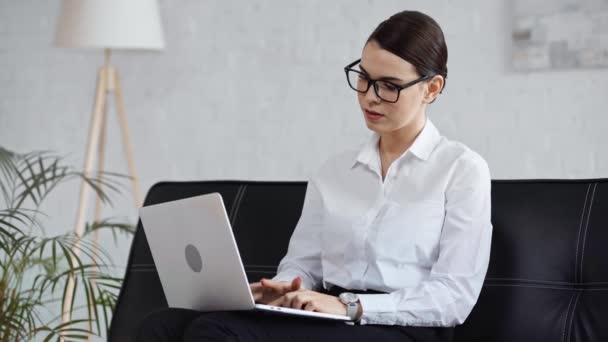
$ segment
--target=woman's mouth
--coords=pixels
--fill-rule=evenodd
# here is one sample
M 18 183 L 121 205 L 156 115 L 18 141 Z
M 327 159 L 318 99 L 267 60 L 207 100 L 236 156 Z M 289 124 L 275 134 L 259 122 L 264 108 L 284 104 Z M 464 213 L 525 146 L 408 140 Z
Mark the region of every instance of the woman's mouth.
M 384 115 L 376 112 L 365 110 L 364 110 L 366 118 L 372 121 L 376 121 L 381 119 L 385 116 Z

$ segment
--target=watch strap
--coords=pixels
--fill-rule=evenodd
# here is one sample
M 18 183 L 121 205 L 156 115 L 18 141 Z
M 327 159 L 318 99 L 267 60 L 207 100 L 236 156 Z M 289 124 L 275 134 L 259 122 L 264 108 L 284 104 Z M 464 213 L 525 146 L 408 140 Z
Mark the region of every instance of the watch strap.
M 348 304 L 347 305 L 347 314 L 351 319 L 351 320 L 355 321 L 356 319 L 358 308 L 358 302 L 353 302 Z

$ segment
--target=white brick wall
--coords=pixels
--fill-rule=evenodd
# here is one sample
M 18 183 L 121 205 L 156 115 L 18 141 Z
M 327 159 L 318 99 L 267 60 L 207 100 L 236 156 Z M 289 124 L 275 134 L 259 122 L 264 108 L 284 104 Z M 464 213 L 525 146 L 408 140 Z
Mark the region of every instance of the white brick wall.
M 604 69 L 523 74 L 509 71 L 510 9 L 508 1 L 471 0 L 467 1 L 280 1 L 160 0 L 168 49 L 161 53 L 116 52 L 114 61 L 122 73 L 127 112 L 143 191 L 159 180 L 241 179 L 304 180 L 328 155 L 363 141 L 368 134 L 357 106 L 355 93 L 347 87 L 342 67 L 359 56 L 364 41 L 380 21 L 401 9 L 419 9 L 433 16 L 443 27 L 449 48 L 449 77 L 446 91 L 430 110 L 430 115 L 443 134 L 468 145 L 486 157 L 494 178 L 571 178 L 608 177 L 608 160 L 603 152 L 606 147 L 608 71 Z M 52 48 L 52 38 L 60 0 L 0 0 L 0 145 L 20 151 L 50 149 L 67 155 L 67 161 L 82 166 L 97 67 L 104 61 L 101 51 L 74 51 Z M 52 234 L 72 228 L 79 184 L 72 183 L 57 192 L 47 207 Z M 107 169 L 126 173 L 115 112 L 110 111 Z M 136 217 L 128 194 L 116 200 L 115 208 L 106 210 L 106 216 Z M 116 248 L 108 235 L 103 241 L 116 256 L 116 263 L 125 264 L 129 244 L 123 238 Z

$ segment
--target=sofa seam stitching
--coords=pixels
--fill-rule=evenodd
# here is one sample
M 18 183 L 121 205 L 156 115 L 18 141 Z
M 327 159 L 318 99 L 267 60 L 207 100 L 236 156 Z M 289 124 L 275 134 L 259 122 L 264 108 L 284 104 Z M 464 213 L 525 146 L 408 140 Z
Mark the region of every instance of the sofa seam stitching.
M 579 281 L 583 281 L 583 264 L 585 249 L 586 239 L 588 231 L 588 227 L 590 219 L 593 203 L 594 198 L 597 186 L 597 183 L 594 183 L 594 185 L 591 196 L 588 208 L 588 210 L 585 227 L 583 234 L 582 248 L 580 262 L 580 266 L 579 270 L 580 272 Z
M 608 287 L 604 288 L 582 288 L 564 287 L 537 285 L 535 286 L 523 284 L 484 284 L 483 287 L 496 287 L 500 286 L 507 287 L 521 287 L 541 289 L 547 289 L 545 288 L 551 289 L 571 291 L 608 291 Z
M 240 206 L 244 197 L 244 195 L 246 191 L 247 186 L 245 183 L 242 187 L 241 195 L 240 195 L 238 203 L 236 205 L 234 216 L 232 223 L 233 230 L 236 226 L 236 221 L 240 210 Z
M 572 307 L 572 311 L 570 314 L 570 322 L 568 325 L 568 341 L 570 341 L 571 340 L 572 328 L 573 319 L 575 314 L 576 307 L 581 294 L 581 292 L 578 292 L 576 295 L 575 301 L 574 302 L 574 306 Z
M 578 276 L 579 274 L 578 265 L 579 267 L 579 249 L 581 238 L 581 233 L 583 229 L 583 225 L 585 220 L 585 215 L 587 211 L 587 205 L 591 184 L 588 184 L 587 189 L 585 196 L 584 205 L 582 210 L 580 219 L 579 224 L 579 228 L 577 237 L 577 241 L 575 251 L 575 267 L 574 278 L 575 282 L 579 282 Z
M 492 277 L 488 277 L 484 279 L 486 280 L 497 281 L 504 280 L 517 281 L 528 282 L 541 283 L 539 284 L 546 283 L 558 284 L 571 285 L 593 285 L 597 284 L 604 285 L 604 284 L 608 285 L 608 282 L 565 282 L 545 280 L 540 280 L 520 278 L 512 278 Z
M 568 315 L 570 311 L 570 308 L 572 304 L 572 302 L 575 296 L 575 294 L 573 293 L 570 298 L 569 304 L 566 311 L 565 312 L 564 322 L 562 330 L 562 342 L 565 342 L 566 331 L 566 327 L 568 322 Z
M 240 185 L 237 191 L 237 193 L 233 201 L 233 203 L 229 217 L 229 220 L 231 224 L 233 229 L 234 229 L 234 218 L 240 202 L 242 193 L 242 188 L 243 190 L 244 185 Z

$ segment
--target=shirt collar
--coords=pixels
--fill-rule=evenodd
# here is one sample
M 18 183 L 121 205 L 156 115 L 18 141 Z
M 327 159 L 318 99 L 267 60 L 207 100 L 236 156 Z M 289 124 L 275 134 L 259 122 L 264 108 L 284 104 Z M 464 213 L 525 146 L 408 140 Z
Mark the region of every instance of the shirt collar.
M 427 118 L 425 125 L 408 150 L 404 154 L 409 151 L 421 160 L 426 161 L 436 146 L 439 142 L 441 137 L 439 132 L 435 125 Z M 366 144 L 362 148 L 355 159 L 352 166 L 354 167 L 358 162 L 366 165 L 371 165 L 373 161 L 379 158 L 378 142 L 380 138 L 378 134 L 374 132 Z

